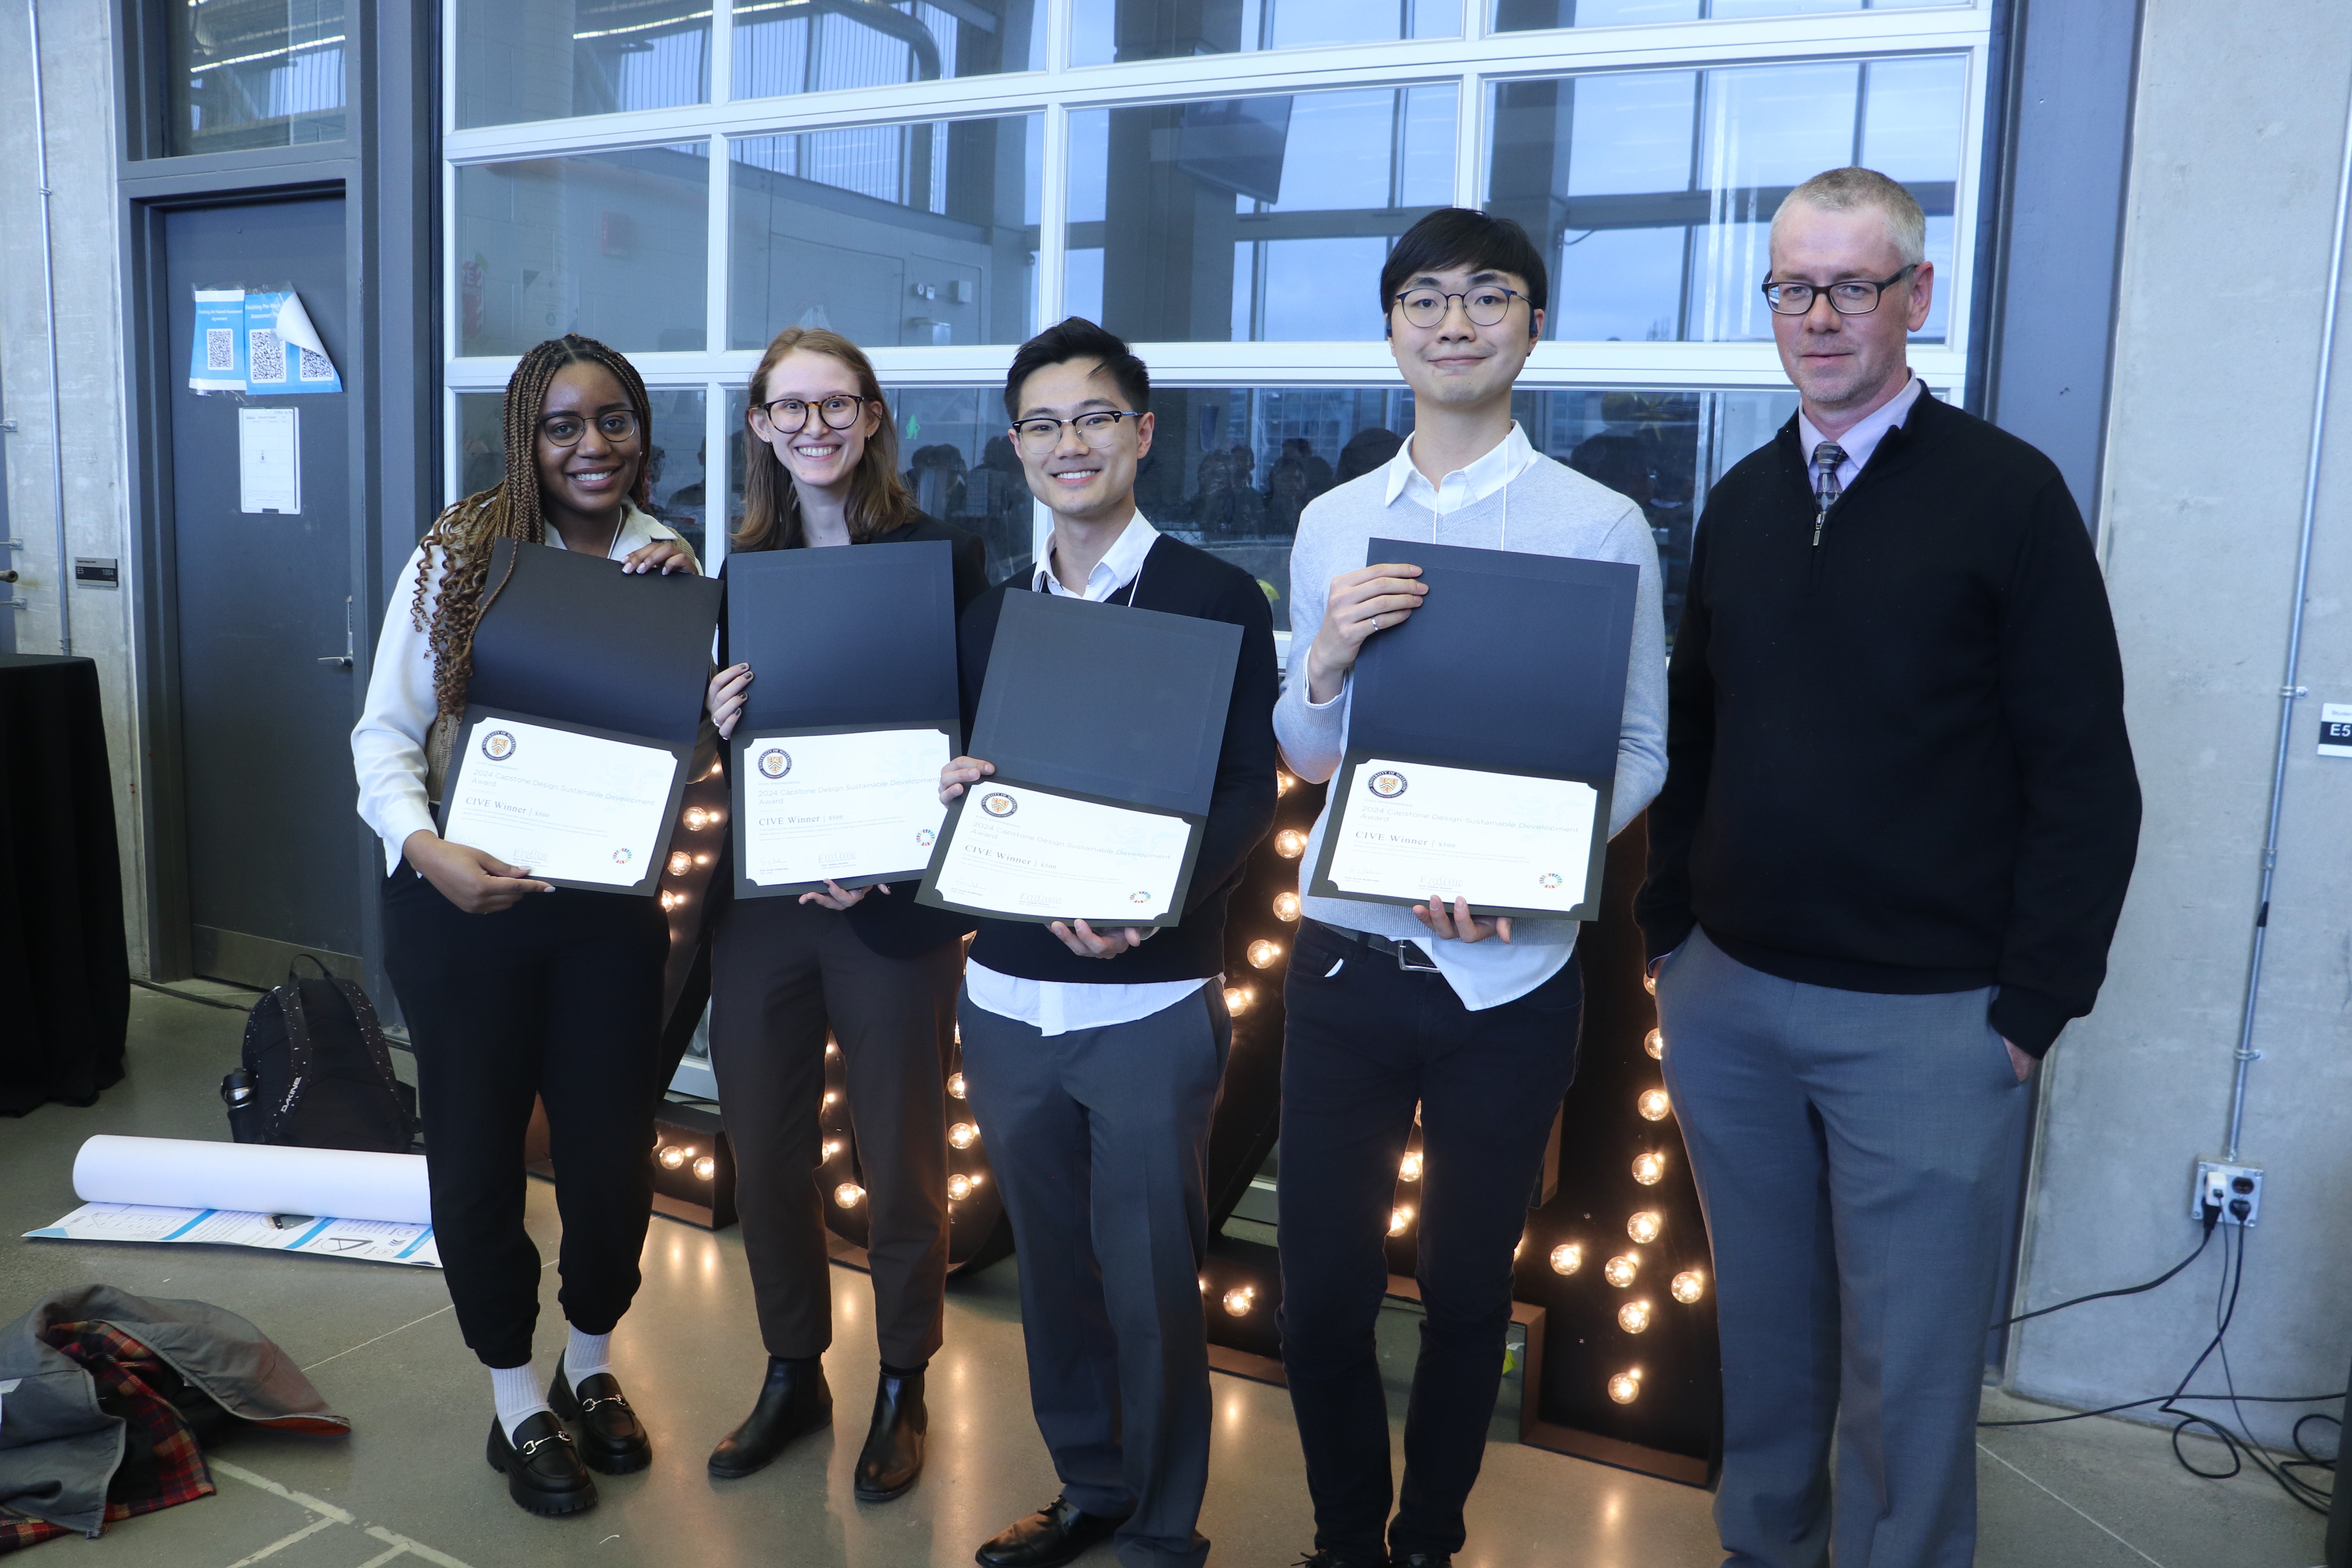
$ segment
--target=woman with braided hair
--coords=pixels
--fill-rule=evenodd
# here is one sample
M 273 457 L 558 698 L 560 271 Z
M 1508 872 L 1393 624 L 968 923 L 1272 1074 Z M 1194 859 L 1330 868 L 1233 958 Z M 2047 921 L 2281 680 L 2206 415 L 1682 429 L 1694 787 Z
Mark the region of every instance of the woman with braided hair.
M 660 1001 L 669 932 L 656 900 L 553 887 L 480 849 L 440 838 L 433 816 L 467 700 L 477 608 L 496 540 L 600 554 L 633 574 L 698 569 L 688 545 L 646 511 L 649 403 L 641 377 L 619 353 L 576 334 L 541 343 L 523 355 L 505 392 L 505 477 L 442 512 L 414 552 L 382 629 L 363 713 L 352 736 L 362 817 L 383 841 L 388 875 L 382 890 L 386 966 L 412 1036 L 430 1132 L 427 1158 L 436 1237 L 462 1335 L 490 1370 L 496 1408 L 488 1453 L 517 1504 L 539 1515 L 580 1512 L 597 1500 L 586 1465 L 613 1474 L 643 1468 L 651 1448 L 610 1367 L 609 1335 L 635 1295 L 651 1200 L 652 1115 L 660 1092 Z M 524 1228 L 523 1142 L 535 1096 L 545 1103 L 559 1173 L 561 1301 L 571 1332 L 550 1393 L 530 1363 L 541 1260 Z

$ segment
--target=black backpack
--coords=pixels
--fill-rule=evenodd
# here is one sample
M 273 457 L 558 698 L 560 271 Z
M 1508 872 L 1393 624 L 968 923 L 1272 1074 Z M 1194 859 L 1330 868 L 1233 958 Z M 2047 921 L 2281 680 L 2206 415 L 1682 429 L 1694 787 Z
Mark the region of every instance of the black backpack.
M 306 954 L 320 970 L 320 979 L 299 978 L 290 967 L 287 982 L 262 997 L 249 1012 L 243 1041 L 242 1066 L 225 1077 L 221 1089 L 236 1142 L 408 1153 L 418 1131 L 415 1089 L 397 1079 L 373 1005 L 360 985 L 334 977 L 318 958 Z

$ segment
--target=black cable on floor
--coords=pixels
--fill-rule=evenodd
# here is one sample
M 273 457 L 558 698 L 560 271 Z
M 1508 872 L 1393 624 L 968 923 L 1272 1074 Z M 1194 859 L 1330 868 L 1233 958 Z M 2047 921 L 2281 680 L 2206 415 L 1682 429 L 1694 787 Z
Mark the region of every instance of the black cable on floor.
M 2221 1213 L 2220 1207 L 2208 1204 L 2205 1212 L 2203 1234 L 2197 1248 L 2171 1268 L 2149 1281 L 2130 1287 L 2095 1292 L 1991 1323 L 1988 1331 L 1994 1331 L 2090 1301 L 2126 1296 L 2149 1291 L 2168 1282 L 2198 1260 L 2210 1242 Z

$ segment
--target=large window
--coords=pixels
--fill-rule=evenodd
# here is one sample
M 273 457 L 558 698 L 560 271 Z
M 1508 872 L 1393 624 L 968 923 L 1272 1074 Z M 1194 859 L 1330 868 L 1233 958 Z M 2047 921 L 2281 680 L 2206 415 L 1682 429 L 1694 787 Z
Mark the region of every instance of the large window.
M 1793 407 L 1758 295 L 1770 217 L 1791 186 L 1821 169 L 1860 161 L 1903 181 L 1926 209 L 1937 294 L 1912 360 L 1938 396 L 1966 398 L 1971 255 L 1990 15 L 1979 5 L 1864 0 L 458 0 L 446 10 L 447 479 L 452 495 L 495 474 L 496 394 L 524 347 L 565 330 L 594 334 L 633 355 L 656 394 L 657 502 L 716 557 L 740 501 L 745 382 L 770 336 L 789 325 L 829 325 L 869 349 L 888 389 L 907 479 L 926 510 L 984 536 L 998 577 L 1031 568 L 1040 525 L 1004 433 L 1000 378 L 1015 342 L 1062 314 L 1087 314 L 1130 339 L 1153 369 L 1158 433 L 1139 496 L 1153 523 L 1247 567 L 1288 629 L 1287 548 L 1308 500 L 1389 458 L 1412 426 L 1412 405 L 1383 345 L 1376 274 L 1396 237 L 1433 206 L 1478 205 L 1525 223 L 1552 267 L 1550 314 L 1516 407 L 1537 447 L 1639 503 L 1658 539 L 1672 621 L 1707 486 L 1770 436 Z M 276 0 L 285 49 L 331 48 L 325 8 L 299 17 Z M 268 136 L 315 134 L 295 76 L 280 87 Z
M 341 140 L 344 135 L 347 0 L 184 0 L 165 7 L 168 117 L 164 148 L 169 156 Z

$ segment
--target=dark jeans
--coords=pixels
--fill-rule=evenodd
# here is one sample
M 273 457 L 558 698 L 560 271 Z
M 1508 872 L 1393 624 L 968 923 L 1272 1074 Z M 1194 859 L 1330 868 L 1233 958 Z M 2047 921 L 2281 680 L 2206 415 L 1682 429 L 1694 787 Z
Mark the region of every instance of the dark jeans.
M 524 1227 L 524 1141 L 535 1095 L 547 1108 L 562 1222 L 560 1300 L 567 1321 L 586 1333 L 609 1333 L 635 1297 L 652 1194 L 653 1111 L 662 1088 L 661 992 L 669 941 L 667 918 L 654 898 L 570 889 L 530 896 L 499 914 L 467 915 L 404 864 L 383 884 L 385 963 L 415 1048 L 435 1234 L 464 1341 L 488 1366 L 507 1368 L 530 1362 L 542 1260 Z
M 828 1027 L 841 1048 L 869 1221 L 868 1256 L 881 1362 L 903 1369 L 922 1367 L 940 1346 L 949 1249 L 944 1078 L 953 1042 L 962 944 L 952 940 L 914 958 L 885 958 L 865 946 L 844 913 L 780 897 L 729 900 L 716 915 L 709 1042 L 737 1164 L 737 1201 L 762 1340 L 772 1356 L 817 1357 L 832 1343 L 832 1281 L 823 1194 L 818 1185 Z M 911 882 L 868 897 L 910 897 Z
M 1476 1479 L 1499 1386 L 1512 1296 L 1512 1265 L 1550 1128 L 1574 1071 L 1583 994 L 1575 959 L 1526 997 L 1479 1012 L 1467 1011 L 1440 974 L 1402 971 L 1396 961 L 1308 921 L 1296 941 L 1287 983 L 1278 1192 L 1284 1358 L 1317 1518 L 1316 1548 L 1373 1558 L 1382 1550 L 1448 1553 L 1463 1549 L 1463 1508 Z M 1405 1429 L 1405 1472 L 1391 1528 L 1391 1438 L 1374 1334 L 1389 1277 L 1384 1247 L 1416 1105 L 1421 1114 L 1425 1171 L 1419 1184 L 1418 1277 L 1425 1313 Z

